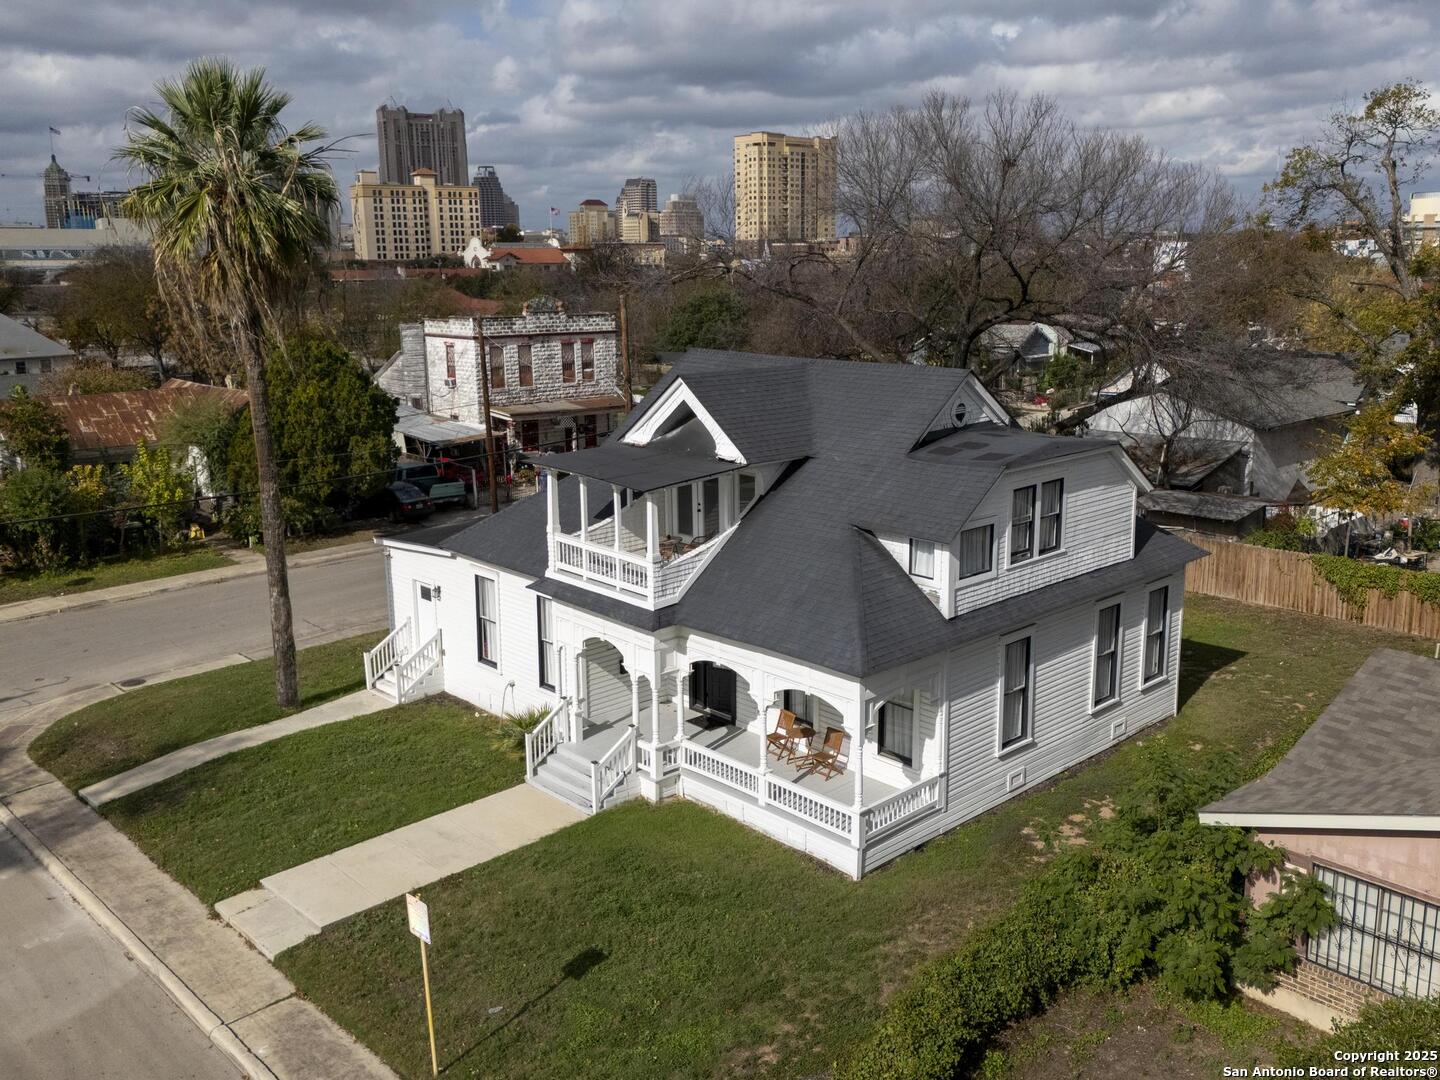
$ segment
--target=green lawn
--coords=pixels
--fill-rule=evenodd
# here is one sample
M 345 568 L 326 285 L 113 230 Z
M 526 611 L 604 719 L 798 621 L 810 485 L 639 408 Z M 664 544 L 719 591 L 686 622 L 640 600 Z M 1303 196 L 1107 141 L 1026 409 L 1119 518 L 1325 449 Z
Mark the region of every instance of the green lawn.
M 1081 767 L 1044 790 L 1001 806 L 855 884 L 728 818 L 689 803 L 624 805 L 426 889 L 433 933 L 432 974 L 440 1057 L 450 1076 L 587 1077 L 812 1075 L 849 1056 L 872 1027 L 887 996 L 927 957 L 954 947 L 970 927 L 1009 906 L 1020 884 L 1045 864 L 1036 844 L 1128 785 L 1138 775 L 1137 739 Z M 1374 632 L 1361 626 L 1192 597 L 1186 611 L 1181 715 L 1155 735 L 1179 747 L 1231 750 L 1245 765 L 1256 767 L 1287 749 L 1375 646 L 1386 645 L 1424 653 L 1426 642 Z M 279 963 L 302 991 L 407 1077 L 429 1075 L 419 972 L 400 902 L 361 914 L 282 954 Z
M 136 689 L 78 710 L 56 722 L 29 746 L 31 758 L 74 791 L 187 745 L 225 733 L 278 719 L 289 712 L 275 705 L 273 661 L 264 659 Z M 380 635 L 372 633 L 299 651 L 298 660 L 303 710 L 364 687 L 363 650 L 375 644 Z
M 455 699 L 439 696 L 299 733 L 215 760 L 105 806 L 102 812 L 154 861 L 209 905 L 256 885 L 261 878 L 512 786 L 523 779 L 523 753 L 498 747 L 490 736 L 494 719 Z
M 41 573 L 8 573 L 0 576 L 0 604 L 82 592 L 145 581 L 230 565 L 233 561 L 222 551 L 212 547 L 199 548 L 158 555 L 101 562 L 92 566 Z

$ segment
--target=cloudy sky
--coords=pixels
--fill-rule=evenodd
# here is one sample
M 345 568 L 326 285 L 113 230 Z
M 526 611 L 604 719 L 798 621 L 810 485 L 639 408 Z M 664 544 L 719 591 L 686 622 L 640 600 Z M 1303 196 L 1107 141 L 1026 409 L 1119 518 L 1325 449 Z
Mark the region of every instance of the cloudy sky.
M 558 0 L 206 0 L 0 0 L 0 174 L 0 221 L 42 221 L 39 173 L 49 159 L 48 127 L 59 128 L 56 155 L 72 173 L 94 176 L 93 186 L 126 187 L 126 174 L 108 158 L 122 138 L 125 109 L 152 99 L 151 86 L 198 55 L 224 53 L 246 66 L 260 64 L 293 96 L 290 121 L 315 119 L 356 151 L 335 165 L 340 179 L 375 163 L 374 108 L 390 98 L 419 110 L 450 102 L 466 111 L 470 165 L 494 163 L 528 226 L 544 226 L 550 205 L 567 212 L 586 196 L 612 201 L 627 175 L 656 176 L 662 199 L 686 176 L 725 171 L 733 134 L 762 127 L 800 133 L 856 109 L 917 100 L 931 86 L 978 96 L 1000 85 L 1056 95 L 1081 122 L 1138 131 L 1180 157 L 1210 163 L 1250 194 L 1274 171 L 1278 152 L 1304 136 L 1340 99 L 1405 76 L 1433 79 L 1440 56 L 1440 3 L 1427 0 Z

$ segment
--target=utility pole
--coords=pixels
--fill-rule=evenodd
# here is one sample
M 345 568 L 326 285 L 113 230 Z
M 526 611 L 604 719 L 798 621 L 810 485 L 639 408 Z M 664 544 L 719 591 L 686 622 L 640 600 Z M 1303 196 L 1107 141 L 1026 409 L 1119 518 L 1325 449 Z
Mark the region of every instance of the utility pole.
M 476 339 L 478 364 L 481 376 L 482 398 L 487 454 L 486 463 L 491 514 L 497 514 L 499 509 L 498 490 L 498 481 L 496 473 L 495 448 L 490 399 L 489 363 L 485 348 L 483 333 L 483 320 L 476 316 L 475 324 L 477 328 Z
M 634 390 L 628 342 L 626 303 L 626 294 L 622 291 L 619 296 L 618 314 L 620 355 L 625 399 L 624 410 L 627 415 L 632 411 Z

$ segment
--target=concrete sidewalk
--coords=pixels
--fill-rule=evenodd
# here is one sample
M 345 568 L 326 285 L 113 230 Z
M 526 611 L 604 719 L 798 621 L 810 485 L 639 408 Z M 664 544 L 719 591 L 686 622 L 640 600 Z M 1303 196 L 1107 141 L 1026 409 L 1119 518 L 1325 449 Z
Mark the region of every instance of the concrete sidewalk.
M 296 714 L 267 723 L 231 732 L 180 749 L 82 789 L 77 795 L 93 808 L 143 789 L 205 763 L 243 749 L 259 745 L 299 732 L 364 715 L 395 706 L 394 702 L 371 690 L 361 690 Z
M 497 857 L 583 819 L 582 812 L 524 783 L 263 879 L 260 887 L 216 903 L 216 913 L 247 937 L 263 955 L 271 958 L 329 925 L 429 883 Z
M 0 623 L 13 622 L 76 609 L 145 597 L 192 587 L 265 574 L 263 554 L 242 549 L 228 552 L 236 561 L 231 565 L 72 594 L 37 598 L 0 605 Z M 339 545 L 293 556 L 286 561 L 290 569 L 377 553 L 377 546 L 371 539 L 355 544 Z

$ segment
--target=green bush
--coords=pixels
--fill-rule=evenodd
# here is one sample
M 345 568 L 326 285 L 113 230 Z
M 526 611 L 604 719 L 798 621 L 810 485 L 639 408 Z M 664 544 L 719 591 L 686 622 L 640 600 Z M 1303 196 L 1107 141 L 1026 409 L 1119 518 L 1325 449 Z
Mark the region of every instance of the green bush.
M 1422 998 L 1397 998 L 1366 1006 L 1354 1022 L 1336 1025 L 1333 1032 L 1316 1043 L 1306 1048 L 1286 1047 L 1281 1051 L 1279 1064 L 1289 1068 L 1335 1067 L 1335 1053 L 1340 1052 L 1427 1050 L 1440 1047 L 1440 997 Z
M 1388 598 L 1394 598 L 1401 590 L 1410 592 L 1426 603 L 1440 605 L 1440 574 L 1415 571 L 1392 565 L 1367 562 L 1336 555 L 1313 555 L 1312 562 L 1316 575 L 1334 587 L 1341 597 L 1359 613 L 1363 612 L 1367 602 L 1369 589 L 1377 589 Z
M 1285 870 L 1281 852 L 1256 841 L 1244 830 L 1201 826 L 1194 811 L 1234 784 L 1233 770 L 1223 759 L 1196 770 L 1180 764 L 1163 748 L 1151 747 L 1143 778 L 1118 800 L 1114 818 L 1095 827 L 1091 843 L 1061 851 L 1045 874 L 1028 885 L 1014 908 L 998 922 L 976 932 L 958 952 L 930 966 L 892 1001 L 876 1031 L 844 1075 L 854 1080 L 901 1076 L 923 1078 L 951 1077 L 981 1063 L 993 1037 L 1011 1023 L 1041 1008 L 1063 987 L 1080 984 L 1119 987 L 1144 977 L 1155 977 L 1166 991 L 1196 1000 L 1228 997 L 1237 982 L 1267 988 L 1278 971 L 1294 970 L 1296 936 L 1320 932 L 1334 924 L 1335 913 L 1317 880 Z M 1281 888 L 1257 909 L 1245 895 L 1246 880 L 1253 873 L 1278 874 Z

